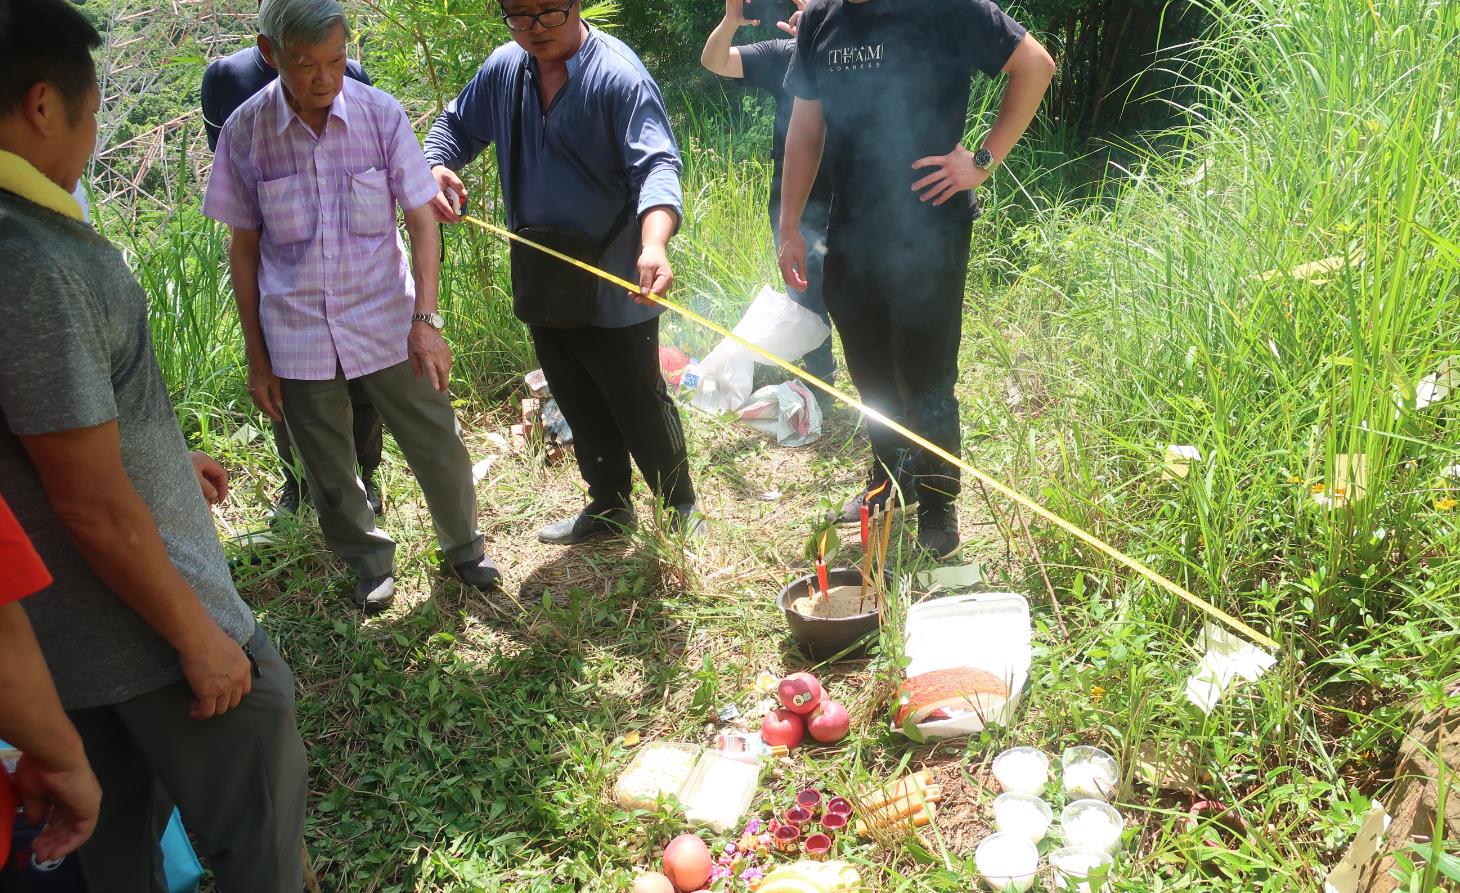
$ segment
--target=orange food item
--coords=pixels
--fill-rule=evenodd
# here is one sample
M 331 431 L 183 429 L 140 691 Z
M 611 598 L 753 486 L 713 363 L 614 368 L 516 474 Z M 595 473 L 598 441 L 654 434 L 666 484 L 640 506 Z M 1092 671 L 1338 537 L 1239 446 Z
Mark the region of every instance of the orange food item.
M 938 711 L 946 711 L 950 714 L 978 711 L 986 714 L 998 709 L 1009 699 L 1008 683 L 988 672 L 970 667 L 957 667 L 924 673 L 908 678 L 899 689 L 899 707 L 894 719 L 899 726 L 910 719 L 915 723 L 921 722 Z

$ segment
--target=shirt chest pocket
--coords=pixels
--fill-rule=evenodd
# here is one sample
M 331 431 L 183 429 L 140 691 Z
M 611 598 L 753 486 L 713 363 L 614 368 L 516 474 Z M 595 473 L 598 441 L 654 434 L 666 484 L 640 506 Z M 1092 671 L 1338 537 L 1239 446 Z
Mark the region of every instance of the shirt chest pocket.
M 308 200 L 301 175 L 293 175 L 266 181 L 260 181 L 258 185 L 260 210 L 265 230 L 272 240 L 280 244 L 290 244 L 305 240 L 313 235 L 317 213 Z
M 395 226 L 395 204 L 390 190 L 386 170 L 373 169 L 362 173 L 349 175 L 348 199 L 347 204 L 348 226 L 350 233 L 361 236 L 380 236 L 392 231 Z

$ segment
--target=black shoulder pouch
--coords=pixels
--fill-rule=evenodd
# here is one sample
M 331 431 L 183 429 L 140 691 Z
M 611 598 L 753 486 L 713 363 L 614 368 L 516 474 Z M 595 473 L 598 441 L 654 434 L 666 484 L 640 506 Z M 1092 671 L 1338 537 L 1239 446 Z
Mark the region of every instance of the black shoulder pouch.
M 510 245 L 511 274 L 515 316 L 527 325 L 557 328 L 578 328 L 588 325 L 599 288 L 599 277 L 530 246 L 514 241 Z M 604 253 L 626 226 L 632 214 L 632 203 L 626 205 L 607 235 L 600 241 L 573 227 L 520 225 L 512 231 L 517 235 L 591 265 L 598 266 Z M 517 199 L 522 163 L 522 104 L 527 67 L 525 62 L 517 75 L 512 116 L 512 168 L 508 190 L 514 209 L 520 209 Z

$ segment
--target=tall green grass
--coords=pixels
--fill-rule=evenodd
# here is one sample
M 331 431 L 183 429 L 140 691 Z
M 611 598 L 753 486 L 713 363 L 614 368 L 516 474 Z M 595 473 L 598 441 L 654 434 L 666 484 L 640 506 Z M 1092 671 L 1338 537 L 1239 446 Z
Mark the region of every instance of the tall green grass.
M 1115 623 L 1049 683 L 1068 686 L 1072 672 L 1132 682 L 1111 708 L 1139 725 L 1113 735 L 1127 749 L 1145 740 L 1189 743 L 1216 778 L 1216 794 L 1274 831 L 1215 852 L 1173 824 L 1171 838 L 1152 842 L 1144 869 L 1171 879 L 1193 869 L 1221 889 L 1307 889 L 1316 864 L 1332 864 L 1358 795 L 1352 779 L 1377 777 L 1371 750 L 1386 750 L 1402 731 L 1397 702 L 1429 694 L 1460 670 L 1454 637 L 1460 625 L 1460 543 L 1454 511 L 1457 397 L 1422 408 L 1415 403 L 1422 379 L 1460 357 L 1460 179 L 1460 120 L 1455 109 L 1460 78 L 1460 6 L 1428 0 L 1327 3 L 1300 0 L 1215 1 L 1219 32 L 1192 51 L 1202 73 L 1188 128 L 1153 138 L 1164 150 L 1137 152 L 1110 206 L 1058 204 L 1015 233 L 994 261 L 1017 270 L 1017 284 L 994 303 L 976 331 L 993 356 L 1023 354 L 1059 399 L 1041 419 L 998 412 L 989 426 L 1010 433 L 1003 451 L 1051 507 L 1118 542 L 1204 597 L 1277 635 L 1286 649 L 1258 699 L 1205 718 L 1180 703 L 1180 680 L 1195 658 L 1187 646 L 1201 620 L 1190 609 L 1092 559 L 1060 537 L 1046 537 L 1044 555 L 1067 597 Z M 1184 481 L 1163 478 L 1163 451 L 1168 444 L 1196 445 L 1204 458 Z M 1364 456 L 1366 481 L 1340 479 L 1344 457 Z
M 1043 255 L 1023 280 L 1027 291 L 1046 295 L 1050 373 L 1066 377 L 1078 402 L 1076 443 L 1102 442 L 1100 460 L 1120 472 L 1117 498 L 1159 522 L 1148 530 L 1187 582 L 1282 626 L 1290 601 L 1312 601 L 1301 621 L 1281 631 L 1301 639 L 1317 631 L 1344 639 L 1343 629 L 1382 616 L 1400 596 L 1393 584 L 1419 570 L 1449 525 L 1433 504 L 1442 495 L 1441 470 L 1456 458 L 1453 401 L 1417 409 L 1414 396 L 1423 378 L 1455 360 L 1460 349 L 1460 271 L 1453 239 L 1460 208 L 1460 122 L 1454 111 L 1460 13 L 1453 4 L 1389 0 L 1360 16 L 1344 5 L 1263 0 L 1215 8 L 1229 31 L 1202 51 L 1208 79 L 1190 150 L 1178 155 L 1148 155 L 1112 211 L 1069 227 L 1059 214 L 1048 218 Z M 1161 452 L 1167 443 L 1196 445 L 1207 459 L 1182 487 L 1160 480 Z M 1366 493 L 1336 493 L 1341 455 L 1367 457 Z M 1249 603 L 1263 587 L 1279 587 L 1266 608 Z M 1326 259 L 1334 269 L 1323 273 L 1302 267 Z M 1097 518 L 1089 503 L 1071 502 L 1086 518 Z M 1342 507 L 1323 507 L 1335 495 L 1346 496 Z

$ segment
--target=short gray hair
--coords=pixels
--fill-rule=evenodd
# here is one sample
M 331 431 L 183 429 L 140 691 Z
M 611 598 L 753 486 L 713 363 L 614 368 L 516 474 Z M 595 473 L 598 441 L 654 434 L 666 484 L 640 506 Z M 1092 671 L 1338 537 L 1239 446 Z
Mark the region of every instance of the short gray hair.
M 337 22 L 344 26 L 348 39 L 349 27 L 337 0 L 262 0 L 258 15 L 259 32 L 273 45 L 275 52 L 282 52 L 287 45 L 312 45 L 321 42 Z

